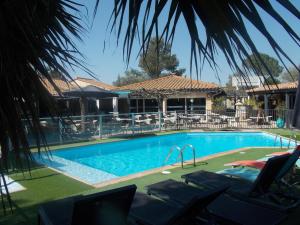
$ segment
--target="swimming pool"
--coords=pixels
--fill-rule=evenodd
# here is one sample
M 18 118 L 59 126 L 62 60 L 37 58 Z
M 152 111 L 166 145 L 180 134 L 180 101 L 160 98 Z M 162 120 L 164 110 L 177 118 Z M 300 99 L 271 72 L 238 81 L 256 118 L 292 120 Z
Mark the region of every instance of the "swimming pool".
M 187 144 L 193 145 L 196 151 L 196 158 L 204 157 L 209 155 L 245 147 L 265 147 L 280 146 L 279 138 L 275 143 L 275 136 L 261 132 L 194 132 L 190 133 L 180 133 L 141 138 L 123 141 L 68 148 L 52 151 L 52 161 L 45 154 L 40 157 L 36 157 L 37 161 L 55 169 L 61 171 L 70 176 L 90 184 L 95 184 L 116 178 L 149 170 L 172 164 L 178 162 L 178 151 L 174 151 L 166 162 L 166 158 L 172 146 L 176 145 L 181 148 Z M 184 160 L 189 160 L 193 158 L 192 150 L 187 148 L 184 152 Z M 288 146 L 288 141 L 283 138 L 283 146 Z

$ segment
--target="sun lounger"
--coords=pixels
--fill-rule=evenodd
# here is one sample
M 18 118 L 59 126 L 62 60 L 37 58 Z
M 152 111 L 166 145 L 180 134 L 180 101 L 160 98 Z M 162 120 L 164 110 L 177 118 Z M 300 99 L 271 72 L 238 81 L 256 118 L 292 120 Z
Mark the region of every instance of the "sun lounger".
M 297 146 L 293 152 L 285 152 L 282 154 L 275 154 L 275 155 L 271 157 L 283 155 L 289 156 L 289 159 L 279 173 L 276 179 L 276 182 L 280 183 L 282 179 L 288 172 L 292 170 L 292 168 L 296 165 L 298 160 L 300 156 L 300 146 Z M 249 174 L 243 174 L 241 173 L 241 169 L 235 168 L 233 169 L 227 169 L 220 171 L 218 172 L 226 175 L 239 176 L 247 179 L 247 177 L 252 178 Z M 267 161 L 262 161 L 248 160 L 247 163 L 243 164 L 243 168 L 245 166 L 254 167 L 258 169 L 262 169 L 265 165 Z M 253 172 L 252 175 L 254 176 L 255 172 L 258 176 L 259 171 L 252 170 L 248 170 L 243 172 Z M 258 168 L 252 165 L 260 165 L 260 167 Z M 267 158 L 266 157 L 267 160 L 272 157 Z
M 235 225 L 233 224 L 246 225 L 267 225 L 265 224 L 272 225 L 281 224 L 286 217 L 286 214 L 281 212 L 244 201 L 236 199 L 226 195 L 222 195 L 211 203 L 207 208 L 210 213 L 214 215 L 216 222 L 222 224 L 223 220 L 227 221 L 229 220 L 228 224 Z
M 183 206 L 174 205 L 166 203 L 164 201 L 153 198 L 148 195 L 143 193 L 137 192 L 134 199 L 130 212 L 130 216 L 137 224 L 150 225 L 162 225 L 171 224 L 177 221 L 183 217 L 185 210 Z
M 287 210 L 294 207 L 299 204 L 298 198 L 292 198 L 289 196 L 285 197 L 290 201 L 287 201 L 287 205 L 280 205 L 281 203 L 277 197 L 274 193 L 270 192 L 270 188 L 273 182 L 282 177 L 283 173 L 288 169 L 287 164 L 290 158 L 287 154 L 282 156 L 277 156 L 269 159 L 266 164 L 260 172 L 255 181 L 251 182 L 244 179 L 239 178 L 235 178 L 224 175 L 206 171 L 200 171 L 184 175 L 181 177 L 188 183 L 193 183 L 200 186 L 215 187 L 222 185 L 230 185 L 228 192 L 232 196 L 243 199 L 272 208 L 283 210 Z
M 103 224 L 118 225 L 127 224 L 127 219 L 136 189 L 136 185 L 131 185 L 124 187 L 102 192 L 85 196 L 77 196 L 55 201 L 47 203 L 41 206 L 38 211 L 38 224 L 49 225 L 83 225 L 81 224 L 90 225 Z
M 281 152 L 275 152 L 267 155 L 267 158 L 265 158 L 266 160 L 258 160 L 260 161 L 254 160 L 242 160 L 236 161 L 229 163 L 223 165 L 225 166 L 230 166 L 235 167 L 242 166 L 251 167 L 259 169 L 262 169 L 264 167 L 265 163 L 268 158 L 269 157 L 284 155 L 289 155 L 298 150 L 300 153 L 300 144 L 298 147 L 297 145 L 293 152 L 289 151 Z
M 206 189 L 200 189 L 194 186 L 188 185 L 184 183 L 173 180 L 166 180 L 164 181 L 147 186 L 148 193 L 173 204 L 185 205 L 192 201 L 192 199 L 202 198 L 198 205 L 196 203 L 193 210 L 194 217 L 202 221 L 212 221 L 223 224 L 263 225 L 268 224 L 279 224 L 286 216 L 284 213 L 239 200 L 235 199 L 223 194 L 213 196 L 213 198 L 207 198 L 209 204 L 203 200 L 203 196 L 212 190 Z M 217 189 L 221 193 L 227 187 Z M 202 207 L 204 203 L 207 207 Z M 204 208 L 206 212 L 202 212 Z
M 174 224 L 176 221 L 176 224 L 190 224 L 189 221 L 194 219 L 193 214 L 193 210 L 196 206 L 200 212 L 207 207 L 207 205 L 217 198 L 219 195 L 225 191 L 225 188 L 215 190 L 206 192 L 201 194 L 195 195 L 185 201 L 184 204 L 179 204 L 175 202 L 166 202 L 142 193 L 136 193 L 130 212 L 130 216 L 139 224 L 148 225 L 163 225 Z
M 224 189 L 215 191 L 211 191 L 192 199 L 184 205 L 172 204 L 166 202 L 152 197 L 144 193 L 136 192 L 136 186 L 134 185 L 124 187 L 98 193 L 85 196 L 76 196 L 47 203 L 41 206 L 38 211 L 38 225 L 84 225 L 117 225 L 128 224 L 131 220 L 135 223 L 149 225 L 162 225 L 173 224 L 178 221 L 184 220 L 188 220 L 190 212 L 194 205 L 200 203 L 205 207 L 213 200 L 222 193 Z
M 245 167 L 243 166 L 251 167 L 259 169 L 262 169 L 264 167 L 265 163 L 265 161 L 248 160 L 239 160 L 241 161 L 236 161 L 229 163 L 223 165 L 225 166 L 229 166 L 236 167 L 241 166 Z

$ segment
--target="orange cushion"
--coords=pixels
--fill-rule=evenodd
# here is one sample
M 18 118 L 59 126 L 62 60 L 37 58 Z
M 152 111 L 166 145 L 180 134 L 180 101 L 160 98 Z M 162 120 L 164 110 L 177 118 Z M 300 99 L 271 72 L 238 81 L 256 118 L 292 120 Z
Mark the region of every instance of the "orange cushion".
M 284 151 L 282 152 L 276 152 L 268 154 L 267 156 L 279 156 L 287 154 L 292 154 L 289 152 Z
M 226 166 L 231 166 L 235 167 L 240 166 L 246 166 L 255 168 L 260 169 L 262 169 L 264 166 L 266 162 L 264 161 L 248 160 L 240 160 L 242 161 L 237 161 L 225 164 L 223 165 Z

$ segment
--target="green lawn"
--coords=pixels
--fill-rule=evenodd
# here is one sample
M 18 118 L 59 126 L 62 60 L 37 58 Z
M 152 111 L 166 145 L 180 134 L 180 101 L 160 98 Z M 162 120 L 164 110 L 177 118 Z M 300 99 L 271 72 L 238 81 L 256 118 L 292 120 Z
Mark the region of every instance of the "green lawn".
M 289 129 L 268 129 L 264 130 L 264 131 L 276 134 L 278 134 L 285 137 L 290 138 L 294 138 L 294 134 L 295 135 L 297 140 L 300 141 L 300 132 L 298 131 L 294 131 L 293 129 L 293 131 Z
M 112 185 L 97 189 L 56 172 L 47 168 L 36 168 L 31 171 L 31 177 L 27 172 L 25 173 L 12 174 L 11 177 L 19 182 L 26 188 L 26 190 L 14 193 L 11 194 L 14 205 L 14 213 L 9 215 L 3 216 L 3 212 L 0 210 L 1 217 L 0 218 L 0 224 L 11 225 L 15 225 L 36 224 L 37 220 L 37 207 L 42 203 L 53 200 L 58 199 L 77 194 L 86 194 L 100 191 L 130 184 L 135 184 L 138 186 L 138 190 L 143 191 L 146 185 L 170 178 L 178 180 L 181 180 L 181 175 L 198 170 L 203 169 L 203 170 L 216 171 L 224 168 L 224 164 L 235 160 L 250 159 L 257 159 L 262 157 L 271 152 L 278 151 L 278 149 L 252 149 L 247 151 L 243 154 L 239 153 L 235 153 L 208 160 L 204 162 L 198 162 L 196 168 L 188 164 L 183 170 L 179 167 L 172 169 L 170 175 L 165 175 L 158 173 L 149 175 Z

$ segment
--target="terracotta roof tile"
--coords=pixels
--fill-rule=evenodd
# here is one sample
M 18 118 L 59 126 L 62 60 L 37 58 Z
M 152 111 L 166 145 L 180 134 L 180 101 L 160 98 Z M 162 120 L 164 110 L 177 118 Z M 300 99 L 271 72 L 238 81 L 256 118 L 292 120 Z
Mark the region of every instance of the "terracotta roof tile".
M 76 77 L 78 78 L 74 79 L 76 83 L 77 80 L 80 81 L 84 82 L 97 87 L 107 90 L 112 90 L 117 88 L 115 86 L 104 83 L 103 82 L 88 78 Z
M 281 83 L 276 85 L 271 85 L 267 86 L 267 85 L 251 89 L 247 90 L 248 93 L 255 92 L 266 92 L 273 91 L 284 90 L 297 89 L 298 83 L 298 81 L 294 81 L 294 82 Z
M 212 83 L 194 80 L 180 76 L 175 75 L 171 74 L 171 75 L 166 76 L 155 79 L 145 81 L 131 84 L 119 87 L 117 90 L 136 90 L 140 89 L 153 90 L 182 90 L 186 89 L 199 90 L 214 90 L 219 88 L 217 84 Z
M 53 79 L 53 81 L 60 90 L 61 92 L 69 90 L 76 87 L 71 83 L 60 79 Z M 56 96 L 60 95 L 57 92 L 52 85 L 47 79 L 43 79 L 42 81 L 44 85 L 51 95 Z

